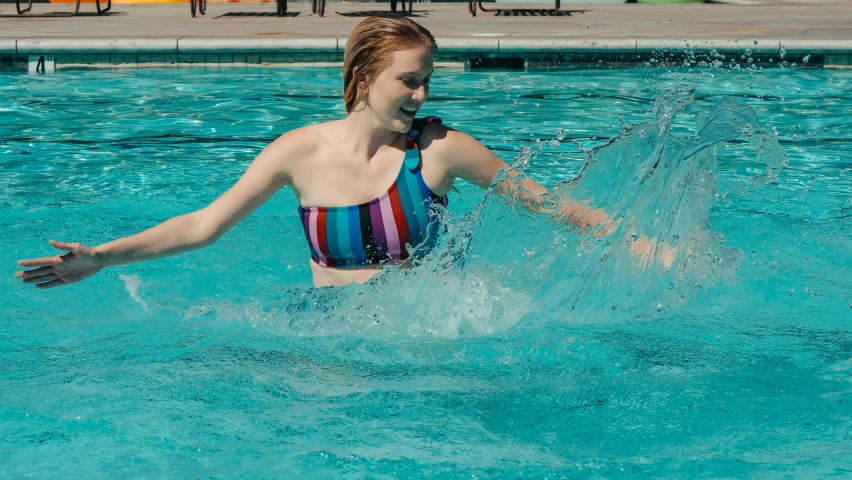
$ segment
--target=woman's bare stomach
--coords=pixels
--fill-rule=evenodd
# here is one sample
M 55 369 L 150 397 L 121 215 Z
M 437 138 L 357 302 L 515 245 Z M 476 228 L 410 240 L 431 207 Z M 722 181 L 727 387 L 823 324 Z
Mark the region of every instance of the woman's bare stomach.
M 311 260 L 309 262 L 313 278 L 313 282 L 316 287 L 336 286 L 340 286 L 352 283 L 356 283 L 360 284 L 365 283 L 381 271 L 381 266 L 369 266 L 354 268 L 341 269 L 322 266 Z

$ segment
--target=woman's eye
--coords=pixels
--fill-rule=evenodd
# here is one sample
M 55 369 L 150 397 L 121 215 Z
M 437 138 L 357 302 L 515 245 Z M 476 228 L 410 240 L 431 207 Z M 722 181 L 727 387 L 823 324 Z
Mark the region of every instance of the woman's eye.
M 421 83 L 417 80 L 413 78 L 407 78 L 409 79 L 404 79 L 402 80 L 405 85 L 409 88 L 413 89 L 418 88 Z M 425 86 L 429 84 L 430 80 L 431 79 L 425 79 L 421 82 L 423 83 L 421 84 Z

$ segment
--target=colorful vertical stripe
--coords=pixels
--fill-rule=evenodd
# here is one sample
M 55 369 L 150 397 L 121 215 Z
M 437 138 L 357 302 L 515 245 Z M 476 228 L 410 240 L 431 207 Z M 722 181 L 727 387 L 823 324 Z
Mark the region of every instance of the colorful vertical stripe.
M 365 204 L 340 207 L 300 207 L 299 212 L 311 252 L 311 258 L 321 266 L 347 268 L 406 260 L 415 252 L 432 248 L 436 241 L 439 217 L 433 207 L 438 204 L 447 207 L 447 197 L 434 194 L 424 182 L 421 174 L 422 162 L 419 147 L 419 128 L 410 131 L 404 163 L 396 179 L 389 189 L 379 197 Z M 433 121 L 441 122 L 437 117 L 429 117 L 420 122 L 418 126 Z

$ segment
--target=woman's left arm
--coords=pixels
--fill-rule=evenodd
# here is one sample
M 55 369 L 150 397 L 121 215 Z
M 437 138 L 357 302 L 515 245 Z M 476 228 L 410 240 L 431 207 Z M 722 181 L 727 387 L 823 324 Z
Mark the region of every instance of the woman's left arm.
M 494 191 L 499 195 L 512 198 L 529 211 L 552 216 L 556 219 L 563 219 L 582 228 L 594 227 L 602 224 L 606 225 L 605 232 L 611 228 L 612 221 L 603 209 L 595 209 L 569 198 L 549 198 L 550 192 L 543 186 L 528 177 L 518 181 L 519 172 L 501 160 L 485 146 L 470 136 L 442 125 L 431 126 L 425 133 L 430 137 L 440 156 L 446 163 L 450 179 L 461 178 L 484 189 L 490 188 L 500 168 L 507 170 L 507 177 L 494 186 Z

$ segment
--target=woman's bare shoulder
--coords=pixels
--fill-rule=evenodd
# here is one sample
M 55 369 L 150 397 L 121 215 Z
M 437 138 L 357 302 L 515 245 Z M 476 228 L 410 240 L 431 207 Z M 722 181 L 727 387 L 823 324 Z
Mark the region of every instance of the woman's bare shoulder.
M 311 163 L 321 149 L 327 142 L 326 138 L 328 130 L 333 121 L 319 124 L 310 125 L 291 130 L 281 135 L 265 148 L 262 155 L 267 155 L 275 158 L 282 163 L 287 171 L 298 170 L 300 165 L 307 163 Z
M 422 125 L 420 129 L 422 137 L 425 139 L 429 138 L 446 136 L 447 132 L 456 131 L 443 123 L 438 121 L 431 121 Z
M 325 128 L 327 128 L 327 123 L 310 125 L 291 130 L 281 135 L 266 148 L 274 153 L 290 157 L 303 157 L 313 151 L 321 145 L 322 133 Z
M 430 122 L 423 126 L 421 132 L 421 149 L 425 150 L 430 148 L 436 153 L 448 153 L 458 149 L 468 146 L 471 141 L 476 142 L 473 138 L 466 134 L 444 124 L 436 122 Z

